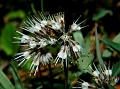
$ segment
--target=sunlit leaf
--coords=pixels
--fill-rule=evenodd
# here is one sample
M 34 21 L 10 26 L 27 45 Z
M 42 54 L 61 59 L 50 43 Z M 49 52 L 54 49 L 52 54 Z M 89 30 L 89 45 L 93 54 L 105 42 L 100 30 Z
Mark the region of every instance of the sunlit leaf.
M 1 41 L 1 47 L 5 52 L 7 55 L 14 55 L 16 52 L 18 48 L 18 44 L 13 43 L 13 37 L 17 36 L 16 35 L 16 31 L 15 33 L 16 26 L 14 24 L 10 23 L 8 25 L 7 23 L 2 32 L 2 33 L 0 41 Z
M 26 18 L 24 17 L 26 16 L 24 11 L 20 10 L 16 11 L 12 11 L 5 16 L 5 17 L 7 20 L 7 21 L 18 18 L 22 19 Z

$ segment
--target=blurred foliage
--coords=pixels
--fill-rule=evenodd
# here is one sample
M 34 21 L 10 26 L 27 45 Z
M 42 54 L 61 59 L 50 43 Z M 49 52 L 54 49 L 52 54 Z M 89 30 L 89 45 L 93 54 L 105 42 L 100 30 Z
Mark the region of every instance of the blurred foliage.
M 36 77 L 33 76 L 29 77 L 27 72 L 30 66 L 31 61 L 29 61 L 22 66 L 23 70 L 19 67 L 17 67 L 17 64 L 13 62 L 11 64 L 11 59 L 13 59 L 13 57 L 19 50 L 19 45 L 14 43 L 12 43 L 16 40 L 12 37 L 18 36 L 18 34 L 16 34 L 16 29 L 19 30 L 19 27 L 26 17 L 30 15 L 39 11 L 39 12 L 43 12 L 47 14 L 50 13 L 54 13 L 64 11 L 65 5 L 70 4 L 71 4 L 71 7 L 69 7 L 71 10 L 71 14 L 73 18 L 71 18 L 72 21 L 78 17 L 82 14 L 83 19 L 88 17 L 88 19 L 85 24 L 86 24 L 90 25 L 80 32 L 75 32 L 73 35 L 74 39 L 83 46 L 84 49 L 80 59 L 79 58 L 77 64 L 76 62 L 71 63 L 71 67 L 69 69 L 69 84 L 74 82 L 74 79 L 76 79 L 85 72 L 85 71 L 88 67 L 95 59 L 96 62 L 96 54 L 101 64 L 103 64 L 103 61 L 110 61 L 112 66 L 113 74 L 112 76 L 120 76 L 120 30 L 120 1 L 118 0 L 70 0 L 66 3 L 62 0 L 57 0 L 59 1 L 53 0 L 9 0 L 7 1 L 3 0 L 1 1 L 0 2 L 0 12 L 1 10 L 0 19 L 0 72 L 0 89 L 51 89 L 49 88 L 56 89 L 63 89 L 64 85 L 63 83 L 64 79 L 63 70 L 59 65 L 53 66 L 55 65 L 51 64 L 52 75 L 49 75 L 49 71 L 48 65 L 46 66 L 42 66 L 40 70 L 41 70 L 39 75 L 38 73 Z M 56 46 L 54 49 L 52 48 L 48 48 L 48 50 L 52 49 L 52 53 L 56 52 Z M 98 28 L 97 30 L 97 34 L 95 30 L 96 24 L 95 26 L 96 23 Z M 120 89 L 119 84 L 118 84 L 116 88 L 116 89 Z M 113 89 L 113 87 L 109 85 L 109 89 Z

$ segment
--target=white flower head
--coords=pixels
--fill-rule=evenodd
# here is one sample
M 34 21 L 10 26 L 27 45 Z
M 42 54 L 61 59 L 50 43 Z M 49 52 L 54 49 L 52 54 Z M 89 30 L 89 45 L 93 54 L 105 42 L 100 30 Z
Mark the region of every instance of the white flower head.
M 50 53 L 49 47 L 53 47 L 53 45 L 60 45 L 62 46 L 57 49 L 60 49 L 58 53 L 56 53 L 56 56 L 58 57 L 54 57 L 55 59 L 55 64 L 56 64 L 60 61 L 61 61 L 62 65 L 64 60 L 66 61 L 66 65 L 67 65 L 68 55 L 71 59 L 73 55 L 78 56 L 82 48 L 80 44 L 75 41 L 74 41 L 72 33 L 74 32 L 72 31 L 77 31 L 83 28 L 83 27 L 80 26 L 82 22 L 78 24 L 75 22 L 74 21 L 72 25 L 70 25 L 68 29 L 66 29 L 65 28 L 64 13 L 61 12 L 56 14 L 46 16 L 41 13 L 40 16 L 33 16 L 29 18 L 24 22 L 20 28 L 25 31 L 21 32 L 17 31 L 21 36 L 22 37 L 15 37 L 18 41 L 15 43 L 20 43 L 21 46 L 19 47 L 23 47 L 22 53 L 17 57 L 14 59 L 17 59 L 22 58 L 19 60 L 21 60 L 20 64 L 22 64 L 26 63 L 29 59 L 32 60 L 32 63 L 30 68 L 31 72 L 35 72 L 35 75 L 38 70 L 38 66 L 41 64 L 47 65 L 50 61 L 48 60 L 52 59 L 52 53 Z M 25 53 L 26 51 L 30 53 L 29 54 Z M 65 29 L 66 30 L 68 31 L 66 33 Z
M 92 72 L 88 70 L 88 74 L 89 72 L 93 77 L 94 82 L 95 81 L 98 86 L 100 86 L 104 87 L 104 86 L 100 84 L 106 84 L 106 85 L 110 84 L 111 85 L 115 85 L 117 83 L 116 80 L 117 78 L 113 76 L 112 75 L 112 71 L 109 67 L 108 69 L 105 64 L 102 66 L 100 65 L 96 67 L 96 66 L 93 62 L 93 66 L 95 67 L 90 66 L 90 68 L 92 71 Z M 95 69 L 95 70 L 94 71 L 94 69 Z

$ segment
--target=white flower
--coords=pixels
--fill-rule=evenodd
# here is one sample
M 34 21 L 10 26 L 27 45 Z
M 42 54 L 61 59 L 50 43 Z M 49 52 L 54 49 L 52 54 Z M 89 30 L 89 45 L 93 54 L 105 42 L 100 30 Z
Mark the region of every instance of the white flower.
M 48 40 L 48 43 L 52 45 L 56 43 L 58 41 L 54 38 L 48 38 L 51 40 Z
M 46 20 L 42 20 L 40 25 L 42 26 L 40 27 L 45 27 L 47 25 L 47 21 Z
M 61 62 L 63 66 L 63 61 L 66 60 L 67 60 L 67 55 L 68 57 L 67 51 L 68 53 L 68 47 L 63 45 L 60 50 L 58 54 L 57 55 L 56 59 L 55 60 L 55 64 L 57 64 L 59 60 L 62 60 L 62 62 Z
M 44 39 L 39 39 L 38 46 L 39 44 L 39 48 L 45 47 L 47 44 L 47 39 L 42 38 Z
M 105 70 L 104 72 L 106 76 L 111 76 L 112 74 L 112 70 L 110 68 L 109 70 Z
M 75 43 L 72 47 L 73 51 L 76 52 L 80 52 L 82 48 L 80 45 L 76 44 Z
M 74 22 L 71 26 L 71 28 L 73 31 L 77 30 L 81 30 L 81 27 L 75 23 Z
M 81 88 L 84 89 L 90 89 L 88 87 L 90 86 L 88 82 L 84 82 L 81 84 Z
M 42 65 L 45 65 L 49 63 L 50 59 L 52 59 L 52 57 L 51 53 L 46 53 L 46 55 L 41 55 L 40 62 L 44 64 Z
M 92 70 L 92 74 L 91 71 L 88 70 L 88 71 L 92 76 L 93 74 L 94 80 L 98 86 L 102 86 L 104 85 L 100 85 L 103 84 L 105 83 L 106 84 L 114 85 L 118 82 L 116 82 L 116 78 L 112 76 L 112 70 L 111 69 L 106 67 L 105 64 L 103 66 L 99 65 L 97 68 L 93 62 L 93 64 L 94 68 L 93 69 L 91 65 L 90 68 Z M 95 67 L 95 71 L 94 69 Z
M 21 43 L 25 43 L 29 42 L 30 38 L 29 36 L 25 35 L 23 35 L 21 39 Z
M 33 61 L 30 67 L 30 73 L 34 73 L 35 76 L 38 71 L 39 69 L 39 65 L 41 62 L 44 66 L 45 65 L 49 63 L 50 60 L 51 62 L 52 57 L 51 53 L 42 54 L 39 52 L 33 59 Z
M 96 89 L 95 86 L 85 81 L 80 79 L 80 81 L 77 81 L 77 85 L 78 84 L 81 86 L 73 87 L 71 88 L 75 89 L 73 88 L 77 89 Z M 89 88 L 89 87 L 90 87 L 91 88 Z
M 41 13 L 39 17 L 33 16 L 25 21 L 20 28 L 24 30 L 23 32 L 16 31 L 22 36 L 20 37 L 15 37 L 18 41 L 14 43 L 20 43 L 21 46 L 19 47 L 24 47 L 22 51 L 24 52 L 20 53 L 20 55 L 18 52 L 17 56 L 19 54 L 19 56 L 14 59 L 19 59 L 21 60 L 20 65 L 26 63 L 29 59 L 32 60 L 32 63 L 30 68 L 31 72 L 35 72 L 34 76 L 38 70 L 39 65 L 42 64 L 46 65 L 47 64 L 51 61 L 48 60 L 52 59 L 52 55 L 50 52 L 49 47 L 53 47 L 53 45 L 61 45 L 60 49 L 58 53 L 56 53 L 57 57 L 55 59 L 55 64 L 59 62 L 60 60 L 63 65 L 63 61 L 65 61 L 67 66 L 67 61 L 69 56 L 71 59 L 73 55 L 75 55 L 77 59 L 77 55 L 79 58 L 79 54 L 82 48 L 78 42 L 74 41 L 72 34 L 73 31 L 77 31 L 83 28 L 83 27 L 80 26 L 82 22 L 78 24 L 75 22 L 73 22 L 73 24 L 69 26 L 71 28 L 65 29 L 64 13 L 61 12 L 56 14 L 49 16 L 51 15 L 46 16 Z M 26 52 L 26 51 L 30 53 L 28 55 Z M 67 30 L 68 30 L 68 32 L 64 31 Z
M 30 49 L 31 48 L 35 48 L 37 44 L 35 41 L 30 41 L 29 44 Z
M 99 77 L 100 73 L 98 70 L 95 70 L 92 74 L 93 76 L 98 77 Z

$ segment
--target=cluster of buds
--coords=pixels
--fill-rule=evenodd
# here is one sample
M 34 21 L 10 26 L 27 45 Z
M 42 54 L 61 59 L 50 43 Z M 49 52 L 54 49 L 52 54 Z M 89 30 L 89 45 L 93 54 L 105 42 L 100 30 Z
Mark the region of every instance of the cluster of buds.
M 24 32 L 16 31 L 22 36 L 20 37 L 14 37 L 17 39 L 16 43 L 18 43 L 22 46 L 24 46 L 24 50 L 21 52 L 16 54 L 15 60 L 16 60 L 20 61 L 19 65 L 24 64 L 29 60 L 32 60 L 32 63 L 30 67 L 30 71 L 36 75 L 36 73 L 39 69 L 39 65 L 42 64 L 48 64 L 52 59 L 56 59 L 54 60 L 55 64 L 56 64 L 60 62 L 63 66 L 63 61 L 65 60 L 66 62 L 69 56 L 70 59 L 73 55 L 77 57 L 77 58 L 80 57 L 80 53 L 82 49 L 82 47 L 78 42 L 74 41 L 72 34 L 76 31 L 80 31 L 83 28 L 87 26 L 85 26 L 81 27 L 81 24 L 85 21 L 81 21 L 83 22 L 77 24 L 78 20 L 78 19 L 74 22 L 73 23 L 73 24 L 69 26 L 69 29 L 67 29 L 68 32 L 64 31 L 67 30 L 65 28 L 64 13 L 61 12 L 56 14 L 46 16 L 41 13 L 39 16 L 40 17 L 34 16 L 33 16 L 27 19 L 20 28 L 24 30 Z M 56 53 L 56 57 L 51 56 L 53 55 L 50 51 L 46 49 L 49 45 L 50 46 L 54 47 L 53 46 L 57 45 L 58 43 L 60 46 L 58 53 Z
M 112 69 L 106 67 L 105 65 L 103 66 L 96 67 L 94 63 L 92 68 L 92 66 L 89 66 L 90 69 L 86 72 L 90 73 L 92 76 L 92 78 L 93 82 L 91 83 L 84 81 L 80 79 L 80 81 L 77 81 L 80 86 L 81 87 L 73 87 L 73 88 L 88 89 L 108 89 L 108 86 L 114 86 L 118 83 L 119 79 L 118 77 L 112 76 Z M 91 72 L 90 70 L 91 68 Z

